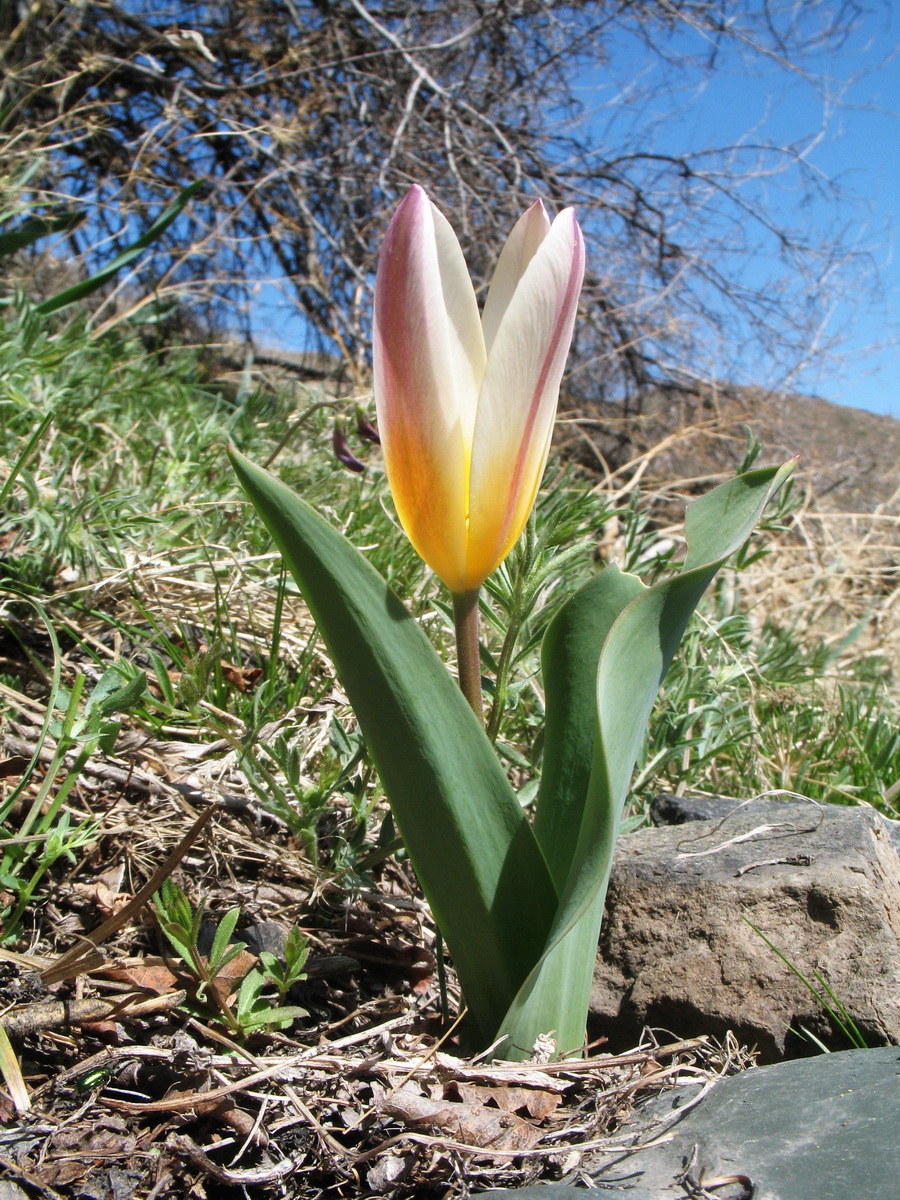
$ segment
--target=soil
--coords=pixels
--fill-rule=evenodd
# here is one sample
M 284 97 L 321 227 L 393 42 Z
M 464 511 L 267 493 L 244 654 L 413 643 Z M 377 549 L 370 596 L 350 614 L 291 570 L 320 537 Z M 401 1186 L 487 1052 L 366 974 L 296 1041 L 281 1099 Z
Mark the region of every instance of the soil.
M 25 1084 L 27 1107 L 16 1111 L 14 1090 L 0 1091 L 0 1168 L 25 1196 L 152 1200 L 202 1197 L 451 1197 L 496 1186 L 543 1180 L 578 1181 L 621 1129 L 636 1100 L 692 1079 L 733 1074 L 753 1059 L 730 1039 L 721 1047 L 708 1038 L 662 1045 L 649 1034 L 633 1052 L 612 1056 L 597 1047 L 576 1062 L 498 1063 L 467 1057 L 456 1026 L 443 1019 L 434 927 L 407 864 L 389 858 L 365 880 L 322 878 L 299 847 L 250 803 L 240 812 L 200 804 L 145 768 L 156 748 L 144 742 L 139 751 L 100 761 L 71 796 L 74 809 L 100 817 L 106 832 L 74 870 L 56 872 L 33 914 L 33 951 L 0 951 L 0 1003 Z M 234 905 L 242 909 L 234 936 L 246 946 L 205 992 L 164 937 L 148 896 L 167 874 L 205 911 L 198 939 L 207 966 L 217 924 Z M 266 950 L 282 961 L 290 927 L 301 928 L 310 946 L 303 977 L 283 998 L 295 1011 L 285 1022 L 240 1036 L 222 1015 L 235 1009 L 239 983 Z M 237 773 L 225 781 L 233 809 L 242 788 Z M 447 969 L 448 1004 L 459 1001 L 451 968 Z

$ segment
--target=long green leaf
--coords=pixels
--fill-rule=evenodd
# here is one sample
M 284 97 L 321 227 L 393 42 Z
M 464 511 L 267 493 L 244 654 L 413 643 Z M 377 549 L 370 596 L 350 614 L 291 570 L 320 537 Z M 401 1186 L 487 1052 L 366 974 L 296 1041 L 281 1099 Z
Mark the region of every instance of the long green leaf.
M 28 218 L 14 229 L 0 233 L 0 258 L 10 255 L 42 238 L 57 232 L 68 232 L 82 222 L 87 214 L 83 211 L 72 211 L 49 216 Z
M 531 828 L 483 730 L 421 629 L 378 573 L 344 537 L 279 481 L 235 452 L 229 454 L 243 486 L 275 540 L 314 617 L 367 740 L 406 847 L 453 956 L 478 1037 L 484 1042 L 491 1039 L 524 980 L 544 949 L 557 905 L 557 893 Z
M 591 971 L 617 832 L 635 763 L 657 692 L 693 611 L 716 572 L 749 535 L 767 503 L 793 469 L 793 461 L 781 467 L 751 471 L 709 493 L 689 508 L 684 528 L 689 548 L 681 574 L 647 589 L 641 586 L 609 626 L 596 668 L 596 721 L 590 778 L 556 918 L 545 950 L 504 1020 L 502 1031 L 508 1036 L 510 1057 L 524 1057 L 539 1033 L 554 1030 L 561 1052 L 576 1050 L 581 1043 L 590 993 Z M 570 827 L 545 815 L 542 842 L 549 863 L 562 864 L 574 841 Z M 613 577 L 603 598 L 615 597 L 581 645 L 586 656 L 596 648 L 596 632 L 607 622 L 616 602 L 628 594 L 621 577 Z M 548 795 L 565 809 L 568 822 L 578 816 L 579 798 L 566 793 L 558 767 Z M 584 779 L 584 742 L 577 744 L 581 760 L 573 779 Z M 569 970 L 567 989 L 559 989 L 561 971 Z M 570 644 L 566 650 L 569 658 L 578 652 Z M 558 850 L 554 838 L 565 846 Z
M 541 780 L 536 808 L 535 831 L 559 891 L 564 887 L 578 839 L 592 768 L 596 736 L 597 670 L 601 649 L 612 626 L 622 611 L 645 587 L 636 576 L 622 572 L 613 563 L 584 584 L 556 615 L 544 635 L 541 651 L 542 678 L 545 691 L 545 730 Z
M 48 315 L 83 299 L 92 294 L 151 245 L 156 242 L 183 210 L 192 197 L 204 186 L 204 181 L 198 180 L 185 187 L 148 229 L 128 247 L 117 255 L 106 265 L 89 278 L 63 290 L 37 306 L 36 311 L 43 315 Z

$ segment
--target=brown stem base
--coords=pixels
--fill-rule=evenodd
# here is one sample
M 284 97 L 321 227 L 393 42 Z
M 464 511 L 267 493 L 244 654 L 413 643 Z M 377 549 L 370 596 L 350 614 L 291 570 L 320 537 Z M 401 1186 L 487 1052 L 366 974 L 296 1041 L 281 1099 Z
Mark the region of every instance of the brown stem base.
M 480 589 L 476 588 L 470 592 L 453 595 L 454 620 L 458 655 L 458 671 L 460 688 L 481 723 L 484 721 L 481 682 L 478 625 L 478 602 Z

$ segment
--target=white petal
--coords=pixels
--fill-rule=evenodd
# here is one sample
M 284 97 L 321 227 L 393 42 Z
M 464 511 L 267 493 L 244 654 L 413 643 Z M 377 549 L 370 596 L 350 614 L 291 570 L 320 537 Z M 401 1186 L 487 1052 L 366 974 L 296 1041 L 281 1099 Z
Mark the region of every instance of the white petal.
M 450 586 L 464 574 L 470 451 L 478 389 L 484 370 L 485 354 L 475 298 L 460 248 L 446 221 L 433 208 L 421 188 L 414 188 L 401 203 L 385 238 L 377 274 L 374 331 L 374 368 L 376 404 L 388 476 L 401 522 L 420 554 Z
M 559 386 L 569 349 L 584 270 L 584 244 L 572 209 L 561 212 L 524 272 L 508 304 L 494 338 L 479 399 L 473 448 L 469 509 L 470 570 L 473 555 L 483 560 L 493 555 L 496 563 L 502 560 L 520 534 L 532 506 L 547 457 L 558 398 Z
M 450 224 L 435 206 L 431 205 L 434 238 L 441 288 L 448 349 L 445 382 L 454 396 L 467 448 L 471 447 L 477 400 L 486 365 L 487 355 L 477 303 L 466 263 L 456 236 Z
M 497 262 L 482 315 L 482 324 L 486 348 L 489 355 L 498 328 L 518 284 L 531 260 L 551 229 L 551 224 L 542 201 L 538 199 L 520 218 L 511 232 Z

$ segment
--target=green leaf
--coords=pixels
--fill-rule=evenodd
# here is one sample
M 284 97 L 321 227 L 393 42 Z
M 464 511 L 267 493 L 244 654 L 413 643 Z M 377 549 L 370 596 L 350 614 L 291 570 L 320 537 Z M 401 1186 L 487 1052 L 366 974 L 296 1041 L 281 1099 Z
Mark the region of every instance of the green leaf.
M 156 220 L 140 237 L 91 277 L 56 294 L 37 306 L 36 311 L 43 315 L 48 315 L 79 301 L 94 293 L 116 274 L 156 241 L 180 214 L 190 200 L 204 185 L 204 181 L 198 180 L 185 187 Z
M 129 711 L 143 696 L 147 687 L 147 677 L 143 671 L 138 671 L 129 678 L 126 673 L 133 669 L 125 665 L 114 664 L 104 672 L 94 688 L 85 707 L 86 714 L 91 715 L 98 713 L 102 716 L 107 717 L 117 713 Z
M 541 650 L 542 675 L 545 691 L 545 737 L 541 779 L 535 818 L 535 831 L 559 890 L 564 886 L 577 842 L 591 774 L 596 737 L 597 669 L 602 646 L 613 624 L 627 604 L 646 589 L 637 577 L 623 572 L 613 563 L 584 584 L 556 615 L 545 633 Z
M 288 1006 L 278 1007 L 271 1001 L 261 995 L 267 980 L 263 972 L 254 968 L 243 978 L 237 997 L 235 1016 L 245 1035 L 261 1027 L 274 1025 L 285 1028 L 298 1019 L 308 1016 L 308 1011 L 298 1006 Z
M 286 980 L 285 967 L 279 960 L 274 953 L 264 950 L 259 950 L 259 959 L 263 969 L 268 977 L 279 987 L 279 990 L 286 990 L 285 984 Z
M 209 962 L 209 974 L 213 978 L 222 972 L 226 965 L 241 954 L 246 948 L 246 943 L 239 941 L 230 944 L 220 958 L 214 960 L 211 958 Z
M 269 1025 L 276 1025 L 285 1029 L 295 1021 L 308 1016 L 308 1011 L 298 1006 L 282 1006 L 280 1007 L 269 1007 L 245 1016 L 240 1023 L 246 1034 L 256 1029 Z
M 30 245 L 44 237 L 60 232 L 67 232 L 73 229 L 84 220 L 86 213 L 82 211 L 71 211 L 53 215 L 28 218 L 14 229 L 0 234 L 0 257 L 6 257 Z
M 195 966 L 190 944 L 190 934 L 180 925 L 173 922 L 161 922 L 161 928 L 172 946 L 184 962 L 193 972 Z
M 202 924 L 204 913 L 204 906 L 201 902 L 194 911 L 190 923 L 190 931 L 191 943 L 195 948 L 198 944 L 199 936 Z
M 709 493 L 690 506 L 684 527 L 689 549 L 680 575 L 649 587 L 621 584 L 614 574 L 606 592 L 597 584 L 599 600 L 613 598 L 579 647 L 587 656 L 596 645 L 597 632 L 609 625 L 597 661 L 595 733 L 590 777 L 576 833 L 552 814 L 543 816 L 541 827 L 547 860 L 556 865 L 556 878 L 568 855 L 569 864 L 553 928 L 545 950 L 501 1025 L 511 1044 L 503 1054 L 525 1057 L 538 1033 L 555 1030 L 559 1051 L 571 1052 L 581 1045 L 590 992 L 591 972 L 617 833 L 635 762 L 657 692 L 690 617 L 707 586 L 727 558 L 745 542 L 768 501 L 794 469 L 792 461 L 782 467 L 751 471 Z M 556 765 L 543 802 L 563 806 L 568 822 L 578 815 L 579 797 L 567 794 L 563 769 Z M 569 733 L 565 736 L 579 756 L 578 770 L 572 773 L 573 785 L 582 786 L 585 748 Z M 557 633 L 548 646 L 548 655 L 563 646 L 563 661 L 577 653 Z M 636 594 L 609 623 L 615 607 L 626 595 L 630 585 Z M 577 609 L 584 599 L 579 594 L 570 603 Z M 583 676 L 578 675 L 578 690 L 583 690 Z
M 290 931 L 285 943 L 284 959 L 288 978 L 293 982 L 303 977 L 303 968 L 308 957 L 309 949 L 308 939 L 298 927 L 294 926 Z
M 241 912 L 240 906 L 235 906 L 223 916 L 216 929 L 209 955 L 210 974 L 215 976 L 224 964 L 224 956 L 228 948 L 230 939 L 234 931 Z M 234 957 L 233 953 L 230 957 Z
M 240 1024 L 245 1025 L 256 1013 L 258 1004 L 263 1012 L 271 1010 L 271 1005 L 266 1001 L 260 1002 L 260 997 L 266 982 L 266 978 L 263 972 L 253 967 L 243 978 L 238 992 L 236 1006 L 236 1014 Z
M 170 676 L 165 664 L 159 654 L 150 649 L 149 654 L 153 667 L 154 676 L 162 694 L 164 703 L 170 708 L 175 708 L 176 699 Z
M 557 894 L 530 825 L 481 726 L 421 629 L 378 573 L 346 539 L 284 485 L 234 451 L 230 452 L 238 477 L 273 536 L 316 621 L 367 740 L 407 850 L 453 956 L 477 1034 L 484 1043 L 493 1036 L 517 991 L 543 950 L 557 904 Z

